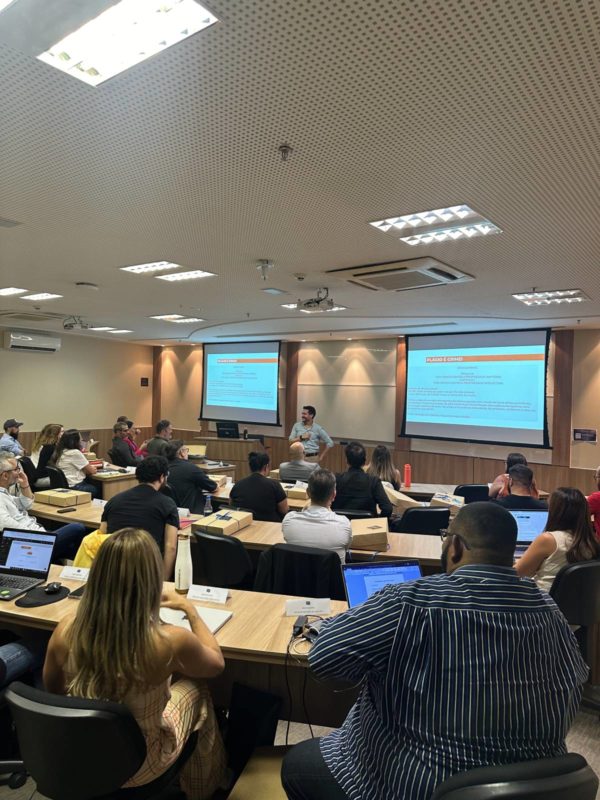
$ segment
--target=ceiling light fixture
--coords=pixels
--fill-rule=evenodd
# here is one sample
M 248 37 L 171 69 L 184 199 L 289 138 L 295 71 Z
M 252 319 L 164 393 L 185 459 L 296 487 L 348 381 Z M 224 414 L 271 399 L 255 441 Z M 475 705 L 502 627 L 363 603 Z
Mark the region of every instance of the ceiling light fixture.
M 21 289 L 13 287 L 7 287 L 0 290 L 0 296 L 9 296 L 21 294 L 29 291 L 25 289 Z
M 558 304 L 567 304 L 578 303 L 591 300 L 581 289 L 571 289 L 568 290 L 533 291 L 528 293 L 513 294 L 512 297 L 528 306 Z
M 0 0 L 0 12 L 6 9 L 13 1 L 14 0 Z
M 180 281 L 203 278 L 216 275 L 214 273 L 201 270 L 192 270 L 190 271 L 154 276 L 158 279 L 169 281 Z
M 132 333 L 133 331 L 126 329 L 117 329 L 109 331 L 113 334 L 123 334 Z
M 149 318 L 164 321 L 174 321 L 179 319 L 183 319 L 183 315 L 179 314 L 168 314 L 164 315 L 158 315 L 152 316 Z
M 267 287 L 269 288 L 265 288 L 261 289 L 261 291 L 271 295 L 280 295 L 289 293 L 287 291 L 272 287 Z
M 188 317 L 190 318 L 183 318 L 172 320 L 174 322 L 178 324 L 203 322 L 204 320 L 200 318 L 192 317 Z
M 183 40 L 218 21 L 214 15 L 194 0 L 121 0 L 40 54 L 38 59 L 94 87 L 119 73 Z
M 50 300 L 59 298 L 63 297 L 62 295 L 42 292 L 40 293 L 22 296 L 18 299 L 26 300 L 39 301 Z
M 453 206 L 388 218 L 368 223 L 378 230 L 391 235 L 410 245 L 428 244 L 487 235 L 493 233 L 502 233 L 501 229 L 483 217 L 469 206 L 462 204 Z M 404 235 L 398 237 L 399 232 Z
M 151 262 L 143 264 L 128 266 L 119 268 L 120 270 L 130 272 L 136 274 L 142 274 L 168 270 L 171 269 L 178 269 L 182 266 L 173 262 L 163 261 Z
M 111 331 L 116 330 L 112 327 L 106 326 L 97 326 L 93 327 L 90 327 L 89 330 L 96 331 Z

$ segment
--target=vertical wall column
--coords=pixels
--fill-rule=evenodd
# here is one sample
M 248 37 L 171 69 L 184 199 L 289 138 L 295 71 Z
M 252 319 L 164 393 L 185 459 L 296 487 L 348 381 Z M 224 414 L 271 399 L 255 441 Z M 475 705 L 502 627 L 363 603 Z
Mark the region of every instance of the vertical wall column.
M 397 339 L 396 368 L 396 406 L 395 429 L 395 438 L 394 449 L 403 450 L 410 450 L 410 438 L 404 438 L 400 436 L 405 407 L 405 396 L 407 369 L 406 350 L 406 339 L 404 337 Z
M 570 330 L 553 332 L 555 357 L 554 368 L 554 407 L 552 433 L 552 465 L 570 467 L 571 435 L 573 362 L 574 340 L 574 332 Z
M 298 379 L 300 343 L 296 342 L 287 342 L 287 349 L 286 390 L 285 416 L 283 422 L 284 427 L 283 437 L 286 438 L 292 426 L 296 420 L 298 397 Z
M 152 426 L 154 426 L 158 420 L 162 419 L 162 370 L 163 348 L 159 346 L 153 346 L 153 353 L 152 395 Z

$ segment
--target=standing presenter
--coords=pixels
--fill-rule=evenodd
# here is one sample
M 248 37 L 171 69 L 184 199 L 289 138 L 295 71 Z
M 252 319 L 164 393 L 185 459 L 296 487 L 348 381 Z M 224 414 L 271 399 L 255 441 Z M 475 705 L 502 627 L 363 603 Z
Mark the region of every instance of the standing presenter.
M 306 458 L 316 458 L 319 463 L 328 450 L 333 447 L 334 442 L 325 430 L 318 424 L 314 422 L 316 411 L 312 405 L 307 405 L 302 407 L 301 421 L 295 423 L 289 437 L 289 442 L 300 442 L 303 444 Z M 322 442 L 325 446 L 325 450 L 320 453 L 320 445 Z

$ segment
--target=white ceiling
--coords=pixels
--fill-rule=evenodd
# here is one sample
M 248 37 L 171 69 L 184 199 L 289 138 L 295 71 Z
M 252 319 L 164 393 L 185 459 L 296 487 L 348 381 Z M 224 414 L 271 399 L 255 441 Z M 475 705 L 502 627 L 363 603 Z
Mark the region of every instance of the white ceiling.
M 33 310 L 31 301 L 0 297 L 0 325 L 59 330 L 62 318 L 75 313 L 95 324 L 134 330 L 126 339 L 152 342 L 230 340 L 261 335 L 293 339 L 427 331 L 483 329 L 600 324 L 599 276 L 600 6 L 599 0 L 213 0 L 208 4 L 220 23 L 94 89 L 34 59 L 35 52 L 53 32 L 70 0 L 17 0 L 0 18 L 0 216 L 22 224 L 0 229 L 0 285 L 61 293 L 64 298 L 36 305 L 58 319 L 26 322 L 4 317 L 1 312 Z M 413 248 L 370 227 L 368 221 L 465 202 L 503 230 L 502 235 Z M 371 291 L 351 285 L 328 270 L 429 255 L 476 277 L 471 283 L 396 293 Z M 119 266 L 164 259 L 217 273 L 217 277 L 175 284 L 120 272 Z M 577 306 L 525 307 L 509 295 L 533 288 L 582 288 L 593 300 Z M 280 303 L 310 297 L 324 285 L 348 311 L 311 316 L 282 309 Z M 204 317 L 204 324 L 177 325 L 147 318 L 164 312 Z M 107 0 L 79 1 L 76 14 L 92 16 Z M 276 263 L 264 284 L 255 265 L 263 257 Z M 294 149 L 284 164 L 277 149 L 285 141 Z M 98 292 L 74 287 L 75 280 L 96 282 Z M 290 293 L 276 298 L 260 291 L 270 285 Z M 40 7 L 55 14 L 53 30 L 40 15 Z

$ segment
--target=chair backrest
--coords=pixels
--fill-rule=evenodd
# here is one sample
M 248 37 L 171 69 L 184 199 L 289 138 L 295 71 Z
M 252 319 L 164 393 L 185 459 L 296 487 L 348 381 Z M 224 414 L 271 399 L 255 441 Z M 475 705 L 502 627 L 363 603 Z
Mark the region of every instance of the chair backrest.
M 558 572 L 551 586 L 550 593 L 569 623 L 573 625 L 587 626 L 600 623 L 600 560 L 595 559 L 566 565 Z
M 595 800 L 599 779 L 582 756 L 573 753 L 567 755 L 510 764 L 487 766 L 455 774 L 437 787 L 430 800 L 520 800 L 565 800 Z
M 29 457 L 25 456 L 19 460 L 19 462 L 28 479 L 29 484 L 33 488 L 36 481 L 36 469 L 33 463 Z
M 372 515 L 369 511 L 365 510 L 345 509 L 336 508 L 334 513 L 345 516 L 350 520 L 355 519 L 368 519 L 372 517 Z
M 160 490 L 160 494 L 161 493 L 177 502 L 175 492 L 172 486 L 166 483 L 161 486 Z
M 107 450 L 107 456 L 110 463 L 116 466 L 122 467 L 127 466 L 120 457 L 118 453 L 115 449 L 111 448 Z
M 448 527 L 450 513 L 448 508 L 409 508 L 404 513 L 400 520 L 393 520 L 391 526 L 391 531 L 398 533 L 419 533 L 439 536 L 440 530 Z
M 195 532 L 191 542 L 191 550 L 193 569 L 193 583 L 218 587 L 248 589 L 252 587 L 253 575 L 253 567 L 249 556 L 241 541 L 234 537 L 211 533 Z
M 324 549 L 284 544 L 277 544 L 262 553 L 259 559 L 254 587 L 255 591 L 285 594 L 315 598 L 324 597 L 340 600 L 345 599 L 339 556 L 335 552 Z
M 66 477 L 63 471 L 57 467 L 48 465 L 47 469 L 50 480 L 50 489 L 65 488 L 69 488 L 68 482 Z
M 54 800 L 82 800 L 103 795 L 118 789 L 139 769 L 146 756 L 145 740 L 131 712 L 122 704 L 54 695 L 19 683 L 12 683 L 5 694 L 16 728 L 22 757 L 26 768 L 36 782 L 38 792 Z
M 455 487 L 454 494 L 465 498 L 465 504 L 475 502 L 481 502 L 489 500 L 489 488 L 487 484 L 462 484 Z

